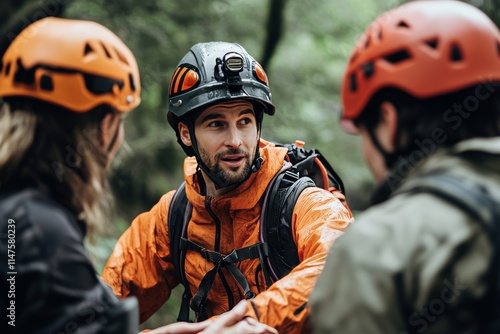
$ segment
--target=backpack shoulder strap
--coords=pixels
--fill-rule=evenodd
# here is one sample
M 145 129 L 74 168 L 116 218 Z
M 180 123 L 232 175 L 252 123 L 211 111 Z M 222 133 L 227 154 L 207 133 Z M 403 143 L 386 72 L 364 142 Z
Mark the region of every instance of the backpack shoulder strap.
M 170 250 L 172 254 L 173 263 L 176 273 L 184 287 L 184 291 L 182 297 L 182 302 L 177 321 L 189 321 L 189 302 L 191 298 L 191 293 L 185 277 L 184 264 L 186 249 L 186 245 L 180 241 L 187 234 L 187 226 L 191 218 L 192 211 L 192 207 L 186 196 L 185 182 L 183 182 L 176 191 L 169 206 L 168 219 L 167 217 L 168 230 L 170 241 Z
M 317 158 L 322 165 L 323 165 L 327 172 L 328 178 L 332 186 L 337 189 L 344 195 L 346 195 L 346 190 L 343 182 L 341 178 L 328 161 L 320 152 L 318 149 L 314 149 L 317 154 Z
M 284 147 L 288 149 L 287 156 L 287 160 L 292 163 L 301 176 L 308 176 L 315 182 L 318 187 L 328 190 L 332 188 L 336 189 L 345 196 L 346 192 L 345 187 L 341 178 L 326 158 L 318 149 L 312 148 L 306 150 L 303 146 L 303 141 L 299 146 L 296 140 L 296 144 L 282 144 L 276 143 L 276 147 Z
M 494 216 L 499 214 L 498 206 L 485 188 L 475 183 L 464 181 L 457 176 L 442 172 L 426 175 L 412 180 L 402 187 L 402 189 L 395 192 L 394 194 L 409 192 L 410 193 L 417 193 L 424 192 L 433 194 L 444 199 L 465 211 L 469 215 L 479 221 L 490 235 L 496 229 Z
M 413 193 L 428 192 L 448 201 L 457 207 L 463 210 L 471 217 L 481 224 L 491 241 L 493 249 L 493 255 L 491 261 L 491 271 L 488 278 L 488 284 L 489 290 L 485 302 L 488 306 L 484 308 L 485 312 L 484 333 L 500 333 L 500 318 L 497 317 L 500 312 L 500 203 L 494 200 L 486 188 L 476 183 L 461 180 L 458 176 L 452 175 L 442 172 L 420 177 L 411 181 L 400 190 L 393 194 L 409 192 Z
M 286 163 L 282 169 L 275 177 L 269 185 L 265 193 L 261 213 L 260 241 L 268 248 L 266 259 L 261 260 L 262 267 L 268 287 L 272 284 L 271 279 L 275 281 L 285 276 L 296 266 L 300 263 L 298 256 L 297 247 L 294 241 L 291 225 L 294 207 L 298 198 L 304 189 L 316 185 L 309 177 L 299 177 L 298 173 L 293 171 L 290 163 Z

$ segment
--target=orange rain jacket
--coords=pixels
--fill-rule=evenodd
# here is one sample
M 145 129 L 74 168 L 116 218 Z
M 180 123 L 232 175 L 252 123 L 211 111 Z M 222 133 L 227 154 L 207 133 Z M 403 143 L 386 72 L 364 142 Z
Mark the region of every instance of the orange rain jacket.
M 307 323 L 309 308 L 304 306 L 324 265 L 326 256 L 334 240 L 342 234 L 352 220 L 352 214 L 333 194 L 325 190 L 313 187 L 305 190 L 300 196 L 294 209 L 292 227 L 301 263 L 288 274 L 266 290 L 265 279 L 259 267 L 259 259 L 244 260 L 235 264 L 245 276 L 252 290 L 257 296 L 249 302 L 248 315 L 275 328 L 281 333 L 302 333 L 308 331 Z M 169 205 L 175 191 L 170 191 L 148 212 L 140 214 L 119 240 L 103 271 L 103 278 L 121 298 L 132 294 L 139 299 L 141 322 L 145 321 L 168 299 L 172 290 L 181 282 L 175 271 L 171 255 L 167 220 Z M 197 182 L 197 162 L 191 157 L 185 160 L 186 195 L 193 206 L 192 218 L 188 226 L 188 239 L 208 249 L 214 249 L 216 240 L 216 224 L 206 209 L 208 205 L 220 221 L 220 253 L 228 254 L 233 250 L 257 243 L 259 239 L 260 200 L 268 184 L 283 165 L 286 149 L 268 146 L 260 150 L 264 162 L 259 171 L 234 190 L 216 198 L 208 198 L 200 193 L 200 188 Z M 218 315 L 230 309 L 228 294 L 233 296 L 235 304 L 244 298 L 243 292 L 226 268 L 222 268 L 225 283 L 218 275 L 211 289 L 205 305 L 209 316 Z M 185 262 L 185 272 L 193 296 L 205 274 L 214 267 L 197 252 L 188 251 Z

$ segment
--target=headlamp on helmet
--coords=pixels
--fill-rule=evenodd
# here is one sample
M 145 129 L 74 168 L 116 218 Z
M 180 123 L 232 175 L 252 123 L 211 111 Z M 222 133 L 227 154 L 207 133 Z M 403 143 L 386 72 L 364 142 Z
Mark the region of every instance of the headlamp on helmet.
M 225 81 L 230 91 L 236 91 L 242 89 L 243 83 L 240 74 L 243 70 L 243 59 L 242 55 L 236 52 L 229 52 L 224 55 L 222 61 L 220 57 L 216 59 L 216 65 L 214 70 L 214 74 L 215 78 L 219 81 Z

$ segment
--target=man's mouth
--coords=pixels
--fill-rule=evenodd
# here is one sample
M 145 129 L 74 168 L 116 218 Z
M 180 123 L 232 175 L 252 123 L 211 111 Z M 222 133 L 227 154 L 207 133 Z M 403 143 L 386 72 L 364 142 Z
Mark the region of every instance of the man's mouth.
M 240 166 L 243 164 L 245 157 L 244 155 L 226 155 L 221 158 L 220 157 L 220 162 L 227 166 L 231 168 L 235 168 Z

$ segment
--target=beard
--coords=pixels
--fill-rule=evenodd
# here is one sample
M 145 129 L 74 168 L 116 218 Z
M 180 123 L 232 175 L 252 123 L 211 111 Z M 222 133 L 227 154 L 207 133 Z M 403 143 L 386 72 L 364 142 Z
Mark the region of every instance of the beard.
M 230 149 L 226 151 L 216 154 L 213 160 L 203 148 L 199 148 L 199 152 L 201 159 L 206 166 L 224 185 L 224 187 L 235 185 L 241 183 L 247 179 L 251 173 L 251 168 L 253 161 L 253 155 L 251 156 L 247 151 L 240 149 Z M 246 160 L 243 165 L 236 168 L 229 168 L 223 169 L 219 163 L 220 159 L 227 155 L 237 155 L 244 155 Z

